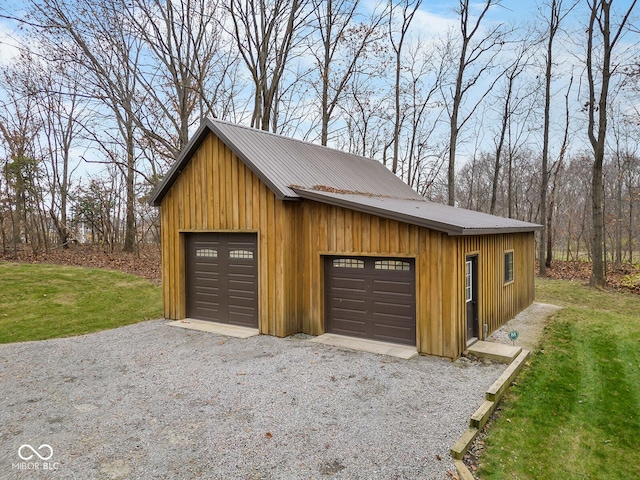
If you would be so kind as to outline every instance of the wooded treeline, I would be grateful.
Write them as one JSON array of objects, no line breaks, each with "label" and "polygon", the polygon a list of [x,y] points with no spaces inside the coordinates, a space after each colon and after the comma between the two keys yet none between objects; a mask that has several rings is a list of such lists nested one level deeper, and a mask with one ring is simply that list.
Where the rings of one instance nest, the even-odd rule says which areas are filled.
[{"label": "wooded treeline", "polygon": [[446,16],[434,17],[426,0],[366,1],[352,0],[25,0],[23,11],[0,6],[0,18],[19,29],[12,34],[15,56],[0,67],[0,242],[5,253],[27,248],[35,253],[86,241],[104,243],[106,248],[133,251],[140,242],[158,242],[158,214],[145,201],[204,117],[213,117],[311,141],[380,160],[417,191],[431,200],[543,224],[538,249],[542,274],[554,258],[594,262],[593,284],[604,284],[604,260],[617,264],[638,261],[640,240],[639,69],[635,1],[591,0],[539,0],[536,16],[516,24],[499,19],[511,2],[455,0]]}]

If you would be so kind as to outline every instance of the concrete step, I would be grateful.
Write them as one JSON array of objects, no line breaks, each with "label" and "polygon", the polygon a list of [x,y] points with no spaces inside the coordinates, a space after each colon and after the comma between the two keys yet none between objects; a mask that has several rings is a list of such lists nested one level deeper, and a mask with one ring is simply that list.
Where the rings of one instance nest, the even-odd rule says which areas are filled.
[{"label": "concrete step", "polygon": [[466,350],[466,353],[471,354],[477,357],[483,357],[498,361],[505,363],[510,363],[519,355],[522,350],[522,347],[513,346],[497,343],[481,341],[477,341]]}]

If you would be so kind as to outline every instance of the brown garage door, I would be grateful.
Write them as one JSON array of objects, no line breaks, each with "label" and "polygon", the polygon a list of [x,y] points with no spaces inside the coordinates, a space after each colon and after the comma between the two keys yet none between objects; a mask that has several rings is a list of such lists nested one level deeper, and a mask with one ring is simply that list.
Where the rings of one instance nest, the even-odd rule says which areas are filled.
[{"label": "brown garage door", "polygon": [[325,307],[326,331],[330,333],[412,345],[416,345],[415,294],[415,264],[413,259],[398,258],[350,257],[325,257]]},{"label": "brown garage door", "polygon": [[257,243],[255,234],[237,233],[196,233],[187,235],[186,272],[187,317],[192,318],[257,328],[258,324],[257,307],[258,294],[257,279]]}]

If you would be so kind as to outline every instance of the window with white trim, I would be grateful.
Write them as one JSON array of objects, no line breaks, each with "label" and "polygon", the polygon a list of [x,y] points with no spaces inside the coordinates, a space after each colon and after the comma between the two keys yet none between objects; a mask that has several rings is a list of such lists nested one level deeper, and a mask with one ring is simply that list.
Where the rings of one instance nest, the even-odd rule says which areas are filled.
[{"label": "window with white trim", "polygon": [[467,260],[465,264],[466,268],[465,273],[465,302],[469,302],[473,300],[472,281],[472,260]]}]

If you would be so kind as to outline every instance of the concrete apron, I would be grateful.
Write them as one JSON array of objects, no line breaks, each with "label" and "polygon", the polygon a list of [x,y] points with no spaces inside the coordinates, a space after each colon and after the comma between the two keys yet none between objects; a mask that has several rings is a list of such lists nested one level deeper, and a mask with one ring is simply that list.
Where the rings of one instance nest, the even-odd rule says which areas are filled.
[{"label": "concrete apron", "polygon": [[409,346],[358,338],[338,335],[326,333],[310,340],[310,342],[318,343],[332,346],[371,353],[391,356],[404,359],[409,359],[418,355],[416,347]]},{"label": "concrete apron", "polygon": [[185,318],[187,319],[167,322],[167,325],[217,334],[227,336],[239,338],[248,338],[254,336],[259,335],[259,330],[256,328],[251,328],[195,319]]}]

